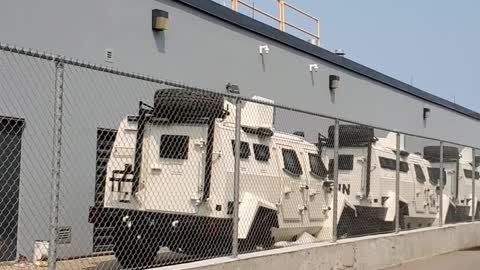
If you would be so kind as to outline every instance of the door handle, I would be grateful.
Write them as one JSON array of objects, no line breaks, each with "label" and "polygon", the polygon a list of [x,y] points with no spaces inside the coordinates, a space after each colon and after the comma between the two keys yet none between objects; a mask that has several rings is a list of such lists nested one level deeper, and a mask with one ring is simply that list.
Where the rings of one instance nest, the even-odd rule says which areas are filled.
[{"label": "door handle", "polygon": [[292,191],[290,187],[286,186],[283,191],[284,195],[290,194]]}]

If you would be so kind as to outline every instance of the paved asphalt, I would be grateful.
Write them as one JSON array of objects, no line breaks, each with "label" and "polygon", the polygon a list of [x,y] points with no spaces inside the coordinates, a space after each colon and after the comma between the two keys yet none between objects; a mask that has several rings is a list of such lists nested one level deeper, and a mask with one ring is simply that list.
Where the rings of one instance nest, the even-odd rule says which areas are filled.
[{"label": "paved asphalt", "polygon": [[426,259],[410,262],[399,266],[383,269],[386,270],[480,270],[480,246],[478,248],[450,253]]}]

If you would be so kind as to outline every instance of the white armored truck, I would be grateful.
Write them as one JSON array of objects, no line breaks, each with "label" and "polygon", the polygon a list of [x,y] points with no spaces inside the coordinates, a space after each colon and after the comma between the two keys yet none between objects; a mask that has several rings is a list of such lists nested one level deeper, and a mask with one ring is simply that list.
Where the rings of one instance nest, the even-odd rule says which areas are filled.
[{"label": "white armored truck", "polygon": [[[153,106],[140,102],[138,115],[126,117],[119,125],[107,164],[102,205],[90,208],[90,222],[107,221],[115,227],[113,237],[115,255],[124,268],[151,266],[160,247],[167,247],[172,251],[199,257],[227,254],[231,251],[232,237],[236,105],[220,94],[180,89],[164,89],[156,91]],[[306,232],[319,240],[330,239],[332,231],[333,144],[334,128],[330,126],[327,137],[320,136],[316,145],[305,140],[301,133],[288,134],[274,130],[274,107],[265,105],[273,101],[258,97],[253,97],[261,102],[242,102],[240,160],[239,249],[245,251],[271,247],[278,241],[294,241]],[[373,129],[359,126],[339,125],[338,236],[349,236],[394,230],[395,215],[396,137],[392,132],[385,138],[375,138]],[[451,160],[445,157],[447,176],[443,178],[446,189],[445,195],[440,196],[438,185],[440,174],[437,150],[426,147],[424,156],[400,150],[400,225],[405,229],[430,226],[438,219],[439,199],[446,205],[443,216],[447,219],[464,220],[471,215],[471,183],[469,184],[468,158]]]},{"label": "white armored truck", "polygon": [[[480,178],[480,174],[478,171],[479,157],[472,158],[472,153],[470,148],[464,148],[460,154],[458,147],[448,146],[444,146],[443,152],[444,170],[444,193],[448,196],[449,200],[444,204],[447,211],[445,223],[470,221],[472,218],[473,209],[472,205],[476,205],[476,215],[478,215],[478,195],[480,191],[480,183],[476,182],[475,187],[475,192],[476,196],[472,200],[472,180],[473,176],[477,182]],[[439,159],[440,155],[440,150],[439,146],[429,146],[424,148],[424,158],[430,161],[437,174],[439,173],[440,167]],[[475,161],[475,171],[472,170],[472,166]]]},{"label": "white armored truck", "polygon": [[[352,125],[339,125],[339,168],[338,190],[345,195],[348,202],[342,212],[338,226],[338,233],[339,237],[389,231],[394,229],[395,213],[396,153],[396,133],[390,133],[384,138],[375,138],[373,129],[368,127]],[[471,188],[472,166],[468,159],[460,158],[457,147],[444,147],[444,194],[440,195],[439,181],[440,177],[439,160],[439,146],[429,146],[424,148],[424,157],[417,153],[413,154],[404,150],[403,138],[401,138],[400,163],[399,171],[400,177],[400,192],[399,196],[400,210],[399,222],[402,229],[412,229],[430,226],[439,220],[439,200],[443,199],[443,223],[471,220]],[[320,149],[323,162],[328,165],[329,178],[333,179],[333,158],[334,154],[333,143],[334,127],[330,126],[327,137],[320,135]]]},{"label": "white armored truck", "polygon": [[[104,202],[102,209],[92,208],[90,215],[95,217],[91,220],[110,219],[115,224],[114,243],[114,253],[123,267],[145,267],[151,264],[160,247],[168,247],[171,251],[200,256],[226,254],[230,252],[232,232],[234,171],[235,105],[219,94],[179,89],[163,89],[156,92],[153,107],[140,102],[139,115],[127,117],[120,123],[107,166]],[[316,145],[308,142],[301,136],[278,132],[273,129],[273,107],[252,102],[242,102],[240,157],[239,243],[241,251],[245,251],[271,247],[276,241],[293,241],[305,232],[320,239],[331,236],[332,200],[331,186]],[[254,96],[265,103],[271,101]]]},{"label": "white armored truck", "polygon": [[[342,213],[338,226],[338,233],[339,237],[368,234],[394,230],[395,212],[396,152],[396,137],[395,133],[389,133],[386,138],[375,138],[373,128],[354,125],[339,125],[338,192],[343,194],[349,202]],[[430,164],[419,155],[409,153],[403,150],[400,153],[400,225],[405,228],[429,226],[433,223],[437,215],[437,195],[434,187],[426,180]],[[328,131],[328,137],[322,137],[320,147],[323,162],[328,165],[328,172],[333,172],[334,152],[333,146],[334,126],[331,126]],[[333,180],[333,173],[328,175]]]}]

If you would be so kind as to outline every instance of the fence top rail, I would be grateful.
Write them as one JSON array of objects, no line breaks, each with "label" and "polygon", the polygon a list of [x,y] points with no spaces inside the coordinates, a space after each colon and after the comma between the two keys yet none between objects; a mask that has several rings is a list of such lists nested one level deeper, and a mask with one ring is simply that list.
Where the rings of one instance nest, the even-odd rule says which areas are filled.
[{"label": "fence top rail", "polygon": [[443,139],[431,137],[405,132],[399,130],[381,127],[369,124],[362,123],[355,120],[337,117],[310,111],[276,103],[274,104],[250,98],[227,93],[224,93],[210,89],[192,86],[182,83],[171,81],[137,73],[122,70],[73,58],[68,58],[59,54],[50,53],[12,45],[6,43],[0,42],[0,50],[27,56],[53,61],[61,61],[65,64],[84,68],[130,78],[156,83],[167,86],[180,88],[188,90],[201,91],[207,91],[220,94],[227,98],[238,99],[246,102],[250,102],[274,107],[280,109],[334,120],[338,120],[347,123],[365,126],[389,132],[401,133],[401,134],[429,140],[433,140],[445,143],[476,149],[476,147]]}]

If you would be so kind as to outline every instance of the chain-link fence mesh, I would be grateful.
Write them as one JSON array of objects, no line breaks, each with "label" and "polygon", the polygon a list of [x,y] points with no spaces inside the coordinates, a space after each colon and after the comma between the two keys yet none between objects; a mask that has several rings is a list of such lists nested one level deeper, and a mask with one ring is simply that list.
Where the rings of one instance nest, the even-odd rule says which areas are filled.
[{"label": "chain-link fence mesh", "polygon": [[[367,126],[341,122],[338,125],[338,185],[339,209],[338,238],[355,237],[364,235],[390,232],[394,230],[395,206],[395,155],[392,151],[395,147],[395,135]],[[335,146],[333,148],[334,128],[330,127],[328,132],[330,141],[328,166],[330,171],[334,169]],[[384,161],[389,163],[388,168],[384,167]]]},{"label": "chain-link fence mesh", "polygon": [[440,195],[439,176],[439,159],[440,145],[438,141],[407,135],[400,135],[401,142],[400,146],[402,161],[408,162],[408,172],[405,173],[405,177],[400,180],[400,216],[401,230],[410,230],[439,225],[440,211]]},{"label": "chain-link fence mesh", "polygon": [[258,97],[251,101],[242,102],[241,129],[240,183],[239,232],[239,244],[240,252],[248,252],[270,248],[281,247],[328,240],[332,238],[332,196],[331,181],[328,177],[327,169],[322,158],[322,144],[319,134],[326,134],[329,125],[333,124],[332,120],[275,106],[272,101]]},{"label": "chain-link fence mesh", "polygon": [[14,268],[47,266],[52,269],[136,269],[168,265],[302,244],[426,227],[448,223],[471,221],[474,214],[479,219],[478,200],[480,189],[476,156],[470,148],[354,124],[280,105],[264,97],[244,98],[203,90],[148,77],[101,67],[59,57],[3,46],[0,52],[0,202],[0,265]]},{"label": "chain-link fence mesh", "polygon": [[445,224],[471,221],[473,211],[472,203],[475,203],[472,199],[472,180],[480,178],[474,166],[474,157],[472,160],[472,149],[458,145],[452,144],[445,144],[443,149],[445,174],[444,187],[444,202]]},{"label": "chain-link fence mesh", "polygon": [[0,261],[23,260],[34,255],[35,247],[41,247],[47,243],[38,240],[48,240],[50,225],[49,215],[52,172],[53,134],[55,64],[51,61],[26,56],[0,50],[0,157]]}]

